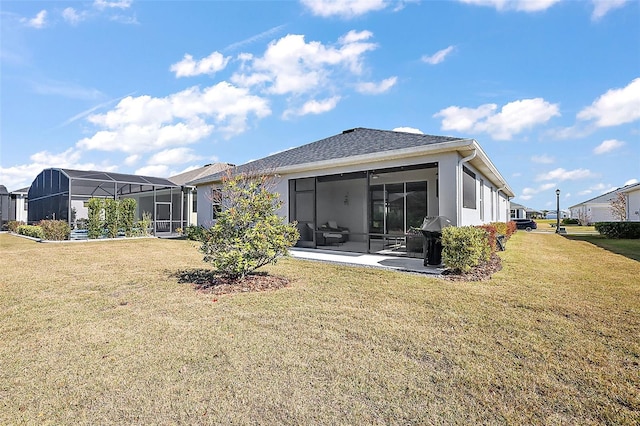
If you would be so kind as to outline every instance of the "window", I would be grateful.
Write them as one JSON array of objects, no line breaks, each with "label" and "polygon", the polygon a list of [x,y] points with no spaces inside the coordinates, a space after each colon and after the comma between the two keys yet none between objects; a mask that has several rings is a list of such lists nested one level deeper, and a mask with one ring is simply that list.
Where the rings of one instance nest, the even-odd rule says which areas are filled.
[{"label": "window", "polygon": [[465,208],[476,209],[476,175],[469,169],[463,166],[463,207]]},{"label": "window", "polygon": [[192,211],[193,213],[197,213],[197,191],[195,190],[193,191],[192,192]]},{"label": "window", "polygon": [[212,206],[212,220],[216,220],[219,214],[222,210],[222,194],[220,190],[215,189],[213,190],[212,191],[212,200],[211,198]]},{"label": "window", "polygon": [[28,211],[28,200],[26,197],[24,200],[24,211]]}]

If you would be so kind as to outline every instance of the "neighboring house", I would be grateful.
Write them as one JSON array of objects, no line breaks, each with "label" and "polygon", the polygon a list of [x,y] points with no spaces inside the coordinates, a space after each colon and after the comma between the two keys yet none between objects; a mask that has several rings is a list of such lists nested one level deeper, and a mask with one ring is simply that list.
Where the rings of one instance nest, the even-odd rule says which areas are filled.
[{"label": "neighboring house", "polygon": [[[446,216],[455,225],[474,225],[497,221],[507,222],[510,217],[509,199],[515,195],[476,140],[360,128],[355,128],[315,142],[281,152],[234,168],[234,173],[268,173],[275,178],[275,191],[279,193],[284,204],[280,213],[291,222],[297,221],[301,236],[299,246],[312,247],[333,243],[345,250],[360,252],[377,252],[392,245],[399,246],[405,244],[408,233],[421,226],[425,217]],[[223,172],[188,182],[198,188],[198,224],[209,227],[213,224],[218,207],[213,204],[210,194],[220,186]]]},{"label": "neighboring house", "polygon": [[627,221],[640,221],[640,183],[635,184],[626,186],[619,191],[624,193],[626,197],[627,217]]},{"label": "neighboring house", "polygon": [[5,186],[0,185],[0,229],[4,229],[9,221],[18,221],[27,222],[27,210],[28,206],[27,199],[28,188],[25,188],[10,192],[8,192]]},{"label": "neighboring house", "polygon": [[[212,163],[199,168],[182,173],[168,178],[173,183],[187,188],[189,182],[210,175],[219,173],[232,167],[234,167],[234,165],[226,163]],[[195,187],[189,186],[184,192],[187,198],[186,205],[190,206],[188,210],[188,223],[195,225],[197,222],[197,191]]]},{"label": "neighboring house", "polygon": [[9,217],[10,196],[8,190],[4,185],[0,185],[0,230],[5,230],[7,222],[10,220]]},{"label": "neighboring house", "polygon": [[627,218],[633,217],[635,210],[631,210],[631,215],[629,214],[630,204],[637,205],[637,188],[640,184],[634,184],[619,188],[588,200],[570,207],[571,218],[578,219],[586,223],[590,223],[612,221],[617,221],[613,214],[611,206],[611,202],[616,199],[618,193],[622,193],[627,194]]},{"label": "neighboring house", "polygon": [[523,218],[527,218],[526,211],[526,207],[517,203],[513,202],[510,202],[510,218],[512,219]]},{"label": "neighboring house", "polygon": [[188,195],[191,189],[182,187],[164,178],[151,177],[98,171],[86,171],[56,168],[44,169],[34,180],[28,191],[28,223],[35,223],[43,219],[55,219],[67,221],[74,228],[88,215],[87,201],[92,197],[117,199],[132,198],[137,201],[136,215],[139,220],[144,213],[149,213],[153,222],[153,230],[156,235],[174,234],[178,228],[182,228],[189,225],[189,207],[187,203]]},{"label": "neighboring house", "polygon": [[9,220],[17,221],[26,223],[28,219],[28,193],[29,187],[28,187],[10,192],[10,205]]}]

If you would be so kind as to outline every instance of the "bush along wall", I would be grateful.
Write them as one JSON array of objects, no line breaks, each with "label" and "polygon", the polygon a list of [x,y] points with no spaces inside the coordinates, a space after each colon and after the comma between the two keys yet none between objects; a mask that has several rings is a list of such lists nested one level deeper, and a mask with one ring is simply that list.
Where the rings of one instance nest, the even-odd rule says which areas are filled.
[{"label": "bush along wall", "polygon": [[18,230],[19,226],[24,225],[26,225],[27,224],[23,221],[17,221],[13,220],[15,221],[10,221],[7,223],[7,227],[9,231],[14,233],[18,233]]},{"label": "bush along wall", "polygon": [[474,267],[489,260],[491,253],[488,237],[488,233],[482,228],[470,226],[460,227],[452,227],[442,229],[442,244],[443,248],[442,257],[444,265],[455,272],[462,273],[468,272]]},{"label": "bush along wall", "polygon": [[25,235],[26,236],[35,238],[44,239],[44,234],[43,230],[40,226],[30,225],[20,225],[17,230],[17,233],[21,235]]},{"label": "bush along wall", "polygon": [[56,241],[60,241],[69,239],[70,233],[70,229],[69,225],[66,221],[60,220],[43,220],[38,223],[38,225],[42,230],[43,236],[42,238],[46,240]]},{"label": "bush along wall", "polygon": [[597,222],[595,225],[595,229],[601,234],[609,238],[618,239],[635,239],[640,238],[640,222]]}]

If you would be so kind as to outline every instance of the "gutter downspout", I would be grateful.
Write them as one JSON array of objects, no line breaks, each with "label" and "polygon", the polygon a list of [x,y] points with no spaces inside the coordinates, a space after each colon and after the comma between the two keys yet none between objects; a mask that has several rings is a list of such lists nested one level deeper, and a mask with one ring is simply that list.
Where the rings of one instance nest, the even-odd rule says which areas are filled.
[{"label": "gutter downspout", "polygon": [[457,197],[456,201],[457,207],[457,211],[456,226],[461,226],[463,203],[463,164],[468,162],[474,159],[477,155],[477,151],[474,146],[472,154],[459,160],[458,163],[458,168]]}]

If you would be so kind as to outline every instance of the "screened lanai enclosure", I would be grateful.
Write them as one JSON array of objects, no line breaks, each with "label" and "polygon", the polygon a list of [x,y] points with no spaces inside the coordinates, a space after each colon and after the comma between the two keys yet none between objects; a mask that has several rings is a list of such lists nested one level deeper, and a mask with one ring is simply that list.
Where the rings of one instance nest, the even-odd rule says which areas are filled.
[{"label": "screened lanai enclosure", "polygon": [[163,178],[95,171],[86,171],[56,168],[44,169],[33,181],[28,194],[29,205],[28,214],[28,223],[34,223],[45,219],[66,220],[73,229],[79,228],[88,216],[87,201],[92,198],[109,198],[118,200],[128,198],[136,199],[136,218],[141,219],[144,213],[150,213],[154,235],[168,235],[176,233],[178,228],[183,228],[189,225],[189,196],[193,188],[174,184],[170,180]]}]

